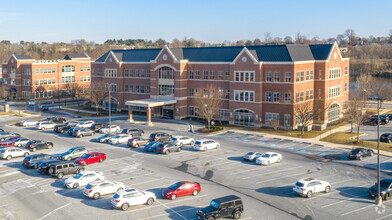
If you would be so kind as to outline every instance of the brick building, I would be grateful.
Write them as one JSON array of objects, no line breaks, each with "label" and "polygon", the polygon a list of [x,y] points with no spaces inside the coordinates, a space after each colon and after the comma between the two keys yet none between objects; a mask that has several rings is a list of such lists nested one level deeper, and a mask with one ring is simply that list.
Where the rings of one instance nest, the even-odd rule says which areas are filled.
[{"label": "brick building", "polygon": [[37,60],[33,59],[28,55],[15,55],[13,54],[6,63],[2,64],[3,79],[2,83],[10,88],[11,96],[15,98],[29,99],[30,98],[51,98],[54,94],[55,91],[60,91],[65,89],[67,83],[80,83],[84,86],[88,86],[91,85],[91,58],[86,54],[72,54],[66,55],[62,60]]},{"label": "brick building", "polygon": [[313,116],[313,124],[324,124],[339,119],[347,107],[349,82],[349,59],[341,56],[337,43],[332,44],[306,45],[275,45],[220,47],[190,48],[170,48],[166,46],[160,49],[111,50],[92,63],[92,83],[103,81],[111,84],[112,98],[112,110],[119,110],[128,109],[132,121],[132,111],[143,110],[147,112],[147,119],[150,124],[151,115],[159,115],[177,118],[192,117],[197,117],[194,101],[194,94],[212,85],[224,92],[224,101],[219,113],[219,119],[234,124],[246,126],[258,126],[269,125],[271,120],[277,120],[281,126],[296,128],[299,123],[293,106],[298,103],[313,101],[313,105],[330,107]]}]

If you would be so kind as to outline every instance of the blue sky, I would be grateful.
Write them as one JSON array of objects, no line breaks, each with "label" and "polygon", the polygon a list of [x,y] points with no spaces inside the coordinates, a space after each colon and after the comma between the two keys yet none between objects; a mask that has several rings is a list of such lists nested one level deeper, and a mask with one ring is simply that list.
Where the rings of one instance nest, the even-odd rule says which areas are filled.
[{"label": "blue sky", "polygon": [[349,28],[354,29],[358,36],[387,36],[392,27],[392,1],[388,0],[369,1],[355,0],[331,0],[327,1],[309,0],[283,0],[279,1],[247,0],[181,0],[145,0],[129,1],[123,0],[108,1],[94,0],[40,1],[19,0],[2,2],[0,8],[0,40],[9,40],[13,42],[25,41],[68,42],[72,40],[79,39],[101,43],[108,39],[133,39],[138,38],[150,40],[161,38],[170,41],[175,38],[182,40],[185,36],[212,43],[260,38],[264,39],[264,32],[270,32],[273,37],[284,37],[288,35],[293,37],[298,32],[310,38],[317,36],[321,39],[334,37]]}]

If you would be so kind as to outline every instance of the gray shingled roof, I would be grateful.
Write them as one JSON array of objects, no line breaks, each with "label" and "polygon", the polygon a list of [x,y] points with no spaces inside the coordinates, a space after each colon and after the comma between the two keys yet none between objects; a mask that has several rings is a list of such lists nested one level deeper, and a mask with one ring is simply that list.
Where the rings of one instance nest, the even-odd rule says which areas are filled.
[{"label": "gray shingled roof", "polygon": [[290,55],[292,61],[301,61],[310,60],[314,60],[313,56],[309,47],[309,45],[300,45],[290,44],[292,45],[287,45],[287,48]]},{"label": "gray shingled roof", "polygon": [[88,58],[90,57],[86,55],[88,54],[68,54],[63,58],[66,60],[81,58]]},{"label": "gray shingled roof", "polygon": [[13,55],[15,56],[17,60],[25,60],[34,59],[29,55]]}]

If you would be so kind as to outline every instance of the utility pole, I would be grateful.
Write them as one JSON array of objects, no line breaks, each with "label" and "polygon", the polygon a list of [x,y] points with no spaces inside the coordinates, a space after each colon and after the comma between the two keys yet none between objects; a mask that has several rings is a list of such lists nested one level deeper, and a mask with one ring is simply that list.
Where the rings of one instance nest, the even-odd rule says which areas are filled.
[{"label": "utility pole", "polygon": [[109,134],[111,134],[111,94],[112,84],[109,84]]},{"label": "utility pole", "polygon": [[377,125],[377,163],[377,193],[376,204],[379,206],[381,206],[383,201],[380,193],[380,134],[379,136],[380,130],[380,117],[379,112],[380,104],[380,100],[381,99],[377,98],[377,120],[378,118]]}]

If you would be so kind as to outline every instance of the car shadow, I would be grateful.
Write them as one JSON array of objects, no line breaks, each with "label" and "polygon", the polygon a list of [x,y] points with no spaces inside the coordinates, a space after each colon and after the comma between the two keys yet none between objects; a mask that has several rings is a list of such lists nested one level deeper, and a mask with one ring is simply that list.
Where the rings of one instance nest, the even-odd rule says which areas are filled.
[{"label": "car shadow", "polygon": [[299,196],[297,194],[293,192],[293,187],[292,185],[290,186],[271,187],[264,187],[254,190],[257,192],[269,195],[283,197],[294,198]]},{"label": "car shadow", "polygon": [[[165,200],[165,198],[163,198],[162,193],[163,189],[167,188],[165,187],[161,187],[163,188],[156,188],[144,190],[146,191],[154,193],[157,199],[160,199]],[[171,185],[166,186],[168,187]]]},{"label": "car shadow", "polygon": [[76,189],[66,189],[64,186],[63,189],[60,189],[56,191],[55,192],[60,195],[63,196],[76,199],[85,199],[83,192],[84,187],[80,187]]},{"label": "car shadow", "polygon": [[347,157],[348,155],[348,153],[340,153],[338,154],[329,154],[326,156],[323,157],[326,159],[330,159],[340,161],[352,161]]},{"label": "car shadow", "polygon": [[[392,162],[386,162],[384,163],[380,163],[380,167],[382,171],[383,170],[392,171]],[[365,164],[364,167],[373,169],[377,169],[377,163],[368,163],[370,164]]]},{"label": "car shadow", "polygon": [[[183,219],[184,217],[188,219],[195,219],[194,216],[197,210],[201,209],[201,207],[197,207],[184,205],[179,205],[181,206],[178,206],[166,209],[165,211],[169,214],[168,219]],[[225,219],[227,218],[222,218]],[[180,197],[179,199],[181,199]],[[191,216],[190,214],[191,212]]]},{"label": "car shadow", "polygon": [[84,199],[83,198],[80,202],[85,205],[92,207],[101,209],[106,210],[114,210],[114,209],[111,205],[111,199],[113,195],[114,194],[108,194],[110,195],[105,195],[101,196],[101,198],[97,200],[95,200],[91,198],[89,198],[83,195]]},{"label": "car shadow", "polygon": [[152,152],[146,151],[144,149],[144,147],[140,147],[138,148],[130,148],[130,150],[138,153],[149,154],[155,155],[160,154],[156,152]]},{"label": "car shadow", "polygon": [[254,165],[261,166],[257,164],[256,165],[255,161],[248,161],[244,160],[242,156],[238,156],[236,157],[227,157],[228,160],[234,161],[244,164]]},{"label": "car shadow", "polygon": [[48,175],[49,178],[53,178],[54,180],[54,182],[50,184],[51,186],[55,188],[66,189],[64,185],[64,179],[57,179],[54,177],[50,177],[52,176]]}]

